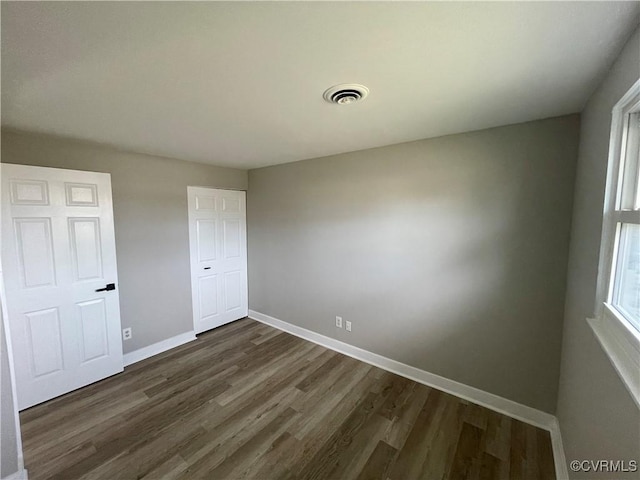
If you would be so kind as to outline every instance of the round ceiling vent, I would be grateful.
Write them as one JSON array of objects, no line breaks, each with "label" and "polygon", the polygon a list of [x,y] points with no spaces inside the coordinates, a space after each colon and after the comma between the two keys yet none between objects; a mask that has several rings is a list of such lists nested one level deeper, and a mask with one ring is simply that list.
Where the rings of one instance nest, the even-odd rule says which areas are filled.
[{"label": "round ceiling vent", "polygon": [[332,87],[325,91],[323,95],[324,99],[329,102],[343,105],[353,103],[363,99],[369,94],[369,89],[363,85],[355,84],[341,84]]}]

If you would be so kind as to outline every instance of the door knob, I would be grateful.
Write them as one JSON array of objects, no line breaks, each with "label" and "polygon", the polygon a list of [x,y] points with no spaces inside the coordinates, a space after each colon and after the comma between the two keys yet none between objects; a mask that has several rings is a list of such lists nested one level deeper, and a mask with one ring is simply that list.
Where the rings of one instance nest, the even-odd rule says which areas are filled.
[{"label": "door knob", "polygon": [[115,284],[113,283],[109,283],[103,288],[97,289],[95,290],[96,292],[111,291],[116,289]]}]

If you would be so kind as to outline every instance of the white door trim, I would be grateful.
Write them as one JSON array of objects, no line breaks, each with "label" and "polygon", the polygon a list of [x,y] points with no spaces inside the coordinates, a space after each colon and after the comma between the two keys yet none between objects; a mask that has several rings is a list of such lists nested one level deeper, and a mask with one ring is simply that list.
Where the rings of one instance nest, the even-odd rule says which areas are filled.
[{"label": "white door trim", "polygon": [[21,432],[21,427],[19,418],[18,401],[16,386],[16,380],[14,366],[14,360],[10,329],[6,307],[4,283],[1,262],[0,263],[0,314],[4,336],[5,346],[0,345],[0,349],[6,347],[6,353],[8,360],[9,375],[11,388],[11,394],[13,406],[14,425],[16,436],[16,446],[18,471],[10,476],[18,479],[27,478],[27,472],[24,468],[24,462]]},{"label": "white door trim", "polygon": [[[5,340],[6,351],[8,362],[11,391],[16,438],[16,448],[18,464],[18,471],[10,476],[13,477],[27,479],[28,474],[24,467],[24,460],[22,444],[21,428],[19,415],[13,352],[8,315],[6,304],[6,296],[4,284],[4,278],[1,259],[0,255],[0,314]],[[0,198],[2,198],[2,170],[0,167]],[[0,234],[0,253],[2,250],[2,237]],[[1,208],[0,210],[0,226],[1,224]],[[5,347],[0,345],[0,348]]]},{"label": "white door trim", "polygon": [[248,312],[246,195],[244,191],[187,186],[190,259],[193,319],[194,330],[197,334],[247,316]]}]

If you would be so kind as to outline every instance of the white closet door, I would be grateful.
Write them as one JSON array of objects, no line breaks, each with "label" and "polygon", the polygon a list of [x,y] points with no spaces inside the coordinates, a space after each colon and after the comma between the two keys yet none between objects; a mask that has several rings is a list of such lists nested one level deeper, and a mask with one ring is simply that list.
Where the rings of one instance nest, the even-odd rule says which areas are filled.
[{"label": "white closet door", "polygon": [[114,231],[110,178],[109,174],[7,164],[2,164],[2,255],[11,339],[13,344],[19,409],[24,409],[122,371],[123,363],[120,318]]},{"label": "white closet door", "polygon": [[246,192],[195,187],[188,187],[189,231],[190,243],[192,294],[195,333],[199,333],[247,316],[248,312],[246,230]]}]

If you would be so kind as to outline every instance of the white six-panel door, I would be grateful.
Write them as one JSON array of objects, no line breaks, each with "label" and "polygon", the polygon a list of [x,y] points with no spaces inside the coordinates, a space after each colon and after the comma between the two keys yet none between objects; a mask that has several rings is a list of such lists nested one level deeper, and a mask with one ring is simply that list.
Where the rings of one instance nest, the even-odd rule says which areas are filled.
[{"label": "white six-panel door", "polygon": [[248,312],[246,230],[246,199],[245,192],[197,187],[188,187],[189,233],[190,243],[192,295],[195,333],[199,333],[247,316]]},{"label": "white six-panel door", "polygon": [[2,253],[10,331],[13,347],[19,409],[23,409],[122,371],[123,363],[118,290],[102,290],[110,283],[117,285],[116,256],[110,178],[109,174],[6,164],[2,164]]}]

